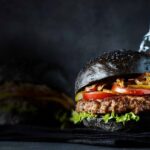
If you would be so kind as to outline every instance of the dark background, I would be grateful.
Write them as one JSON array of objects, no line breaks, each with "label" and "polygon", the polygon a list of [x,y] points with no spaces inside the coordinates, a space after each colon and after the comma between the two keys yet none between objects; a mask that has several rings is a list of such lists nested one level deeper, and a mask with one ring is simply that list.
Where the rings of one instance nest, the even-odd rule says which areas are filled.
[{"label": "dark background", "polygon": [[98,55],[105,51],[120,49],[129,49],[138,50],[139,46],[144,34],[148,31],[150,20],[150,0],[52,0],[1,0],[0,3],[0,62],[1,65],[0,70],[2,77],[0,75],[0,80],[13,80],[29,82],[34,80],[40,83],[47,84],[53,87],[66,92],[73,96],[74,84],[75,79],[80,69],[85,63],[89,59]]}]

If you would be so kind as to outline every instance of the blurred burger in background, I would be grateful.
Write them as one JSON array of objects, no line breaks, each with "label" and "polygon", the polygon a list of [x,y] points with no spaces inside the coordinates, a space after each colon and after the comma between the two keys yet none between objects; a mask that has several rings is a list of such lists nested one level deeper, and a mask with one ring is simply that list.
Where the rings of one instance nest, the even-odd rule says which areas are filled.
[{"label": "blurred burger in background", "polygon": [[[70,98],[65,90],[55,87],[61,85],[62,87],[62,83],[65,83],[66,81],[56,66],[51,68],[50,66],[39,61],[36,64],[36,60],[34,63],[30,61],[14,60],[16,61],[9,61],[5,64],[0,65],[0,125],[26,125],[39,126],[43,126],[51,128],[63,128],[69,126],[69,119],[70,113],[73,108],[73,102],[71,98]],[[50,85],[52,85],[51,79],[53,82],[54,87]],[[67,90],[67,84],[64,84]],[[55,78],[53,77],[55,73]]]},{"label": "blurred burger in background", "polygon": [[70,110],[73,106],[73,103],[70,97],[69,97],[65,94],[61,92],[58,92],[52,89],[45,85],[39,85],[28,83],[22,83],[6,82],[0,86],[0,125],[6,125],[25,124],[36,125],[36,126],[40,125],[44,126],[59,127],[59,125],[64,125],[65,121],[66,123],[69,115]]}]

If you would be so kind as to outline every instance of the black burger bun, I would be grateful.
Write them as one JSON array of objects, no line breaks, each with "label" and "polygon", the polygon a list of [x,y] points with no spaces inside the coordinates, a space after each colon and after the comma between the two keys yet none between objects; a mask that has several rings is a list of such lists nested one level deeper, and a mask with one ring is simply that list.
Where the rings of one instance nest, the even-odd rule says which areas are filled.
[{"label": "black burger bun", "polygon": [[147,54],[143,52],[134,51],[130,50],[117,50],[113,51],[107,52],[96,58],[89,61],[86,65],[79,73],[76,80],[75,85],[75,93],[76,93],[82,89],[84,87],[92,83],[109,78],[110,78],[114,76],[124,76],[131,75],[129,76],[135,75],[133,76],[138,75],[145,72],[150,72],[150,56]]},{"label": "black burger bun", "polygon": [[131,121],[124,123],[126,124],[118,123],[117,123],[113,120],[108,121],[110,122],[105,123],[102,118],[102,116],[96,117],[98,118],[87,119],[83,120],[83,125],[89,128],[95,128],[103,131],[110,132],[116,132],[120,131],[125,132],[140,132],[149,131],[150,121],[149,114],[150,116],[149,112],[144,112],[139,114],[140,118],[140,121],[139,122]]},{"label": "black burger bun", "polygon": [[87,119],[83,120],[84,127],[85,126],[89,128],[95,128],[100,129],[107,132],[111,132],[122,131],[128,131],[137,126],[135,122],[129,122],[125,124],[125,125],[121,123],[117,123],[113,120],[111,120],[107,123],[105,123],[102,119],[102,117],[97,117],[99,118]]}]

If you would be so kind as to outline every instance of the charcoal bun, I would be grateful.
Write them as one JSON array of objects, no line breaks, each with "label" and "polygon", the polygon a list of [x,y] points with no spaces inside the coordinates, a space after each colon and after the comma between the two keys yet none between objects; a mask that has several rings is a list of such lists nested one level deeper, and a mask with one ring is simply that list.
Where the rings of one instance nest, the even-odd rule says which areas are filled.
[{"label": "charcoal bun", "polygon": [[141,118],[140,119],[138,122],[132,121],[132,120],[125,123],[126,124],[120,123],[116,123],[116,121],[114,120],[109,120],[108,123],[105,123],[103,120],[101,115],[100,115],[96,118],[84,119],[83,121],[83,125],[89,128],[95,128],[103,131],[110,132],[115,132],[119,131],[120,133],[120,131],[125,132],[144,132],[148,131],[149,133],[150,129],[150,113],[148,112],[143,112],[137,115]]},{"label": "charcoal bun", "polygon": [[125,131],[129,131],[137,126],[137,123],[132,121],[128,122],[125,124],[121,123],[117,123],[113,120],[111,120],[107,123],[105,123],[102,119],[102,117],[98,117],[98,118],[87,119],[83,120],[83,121],[84,126],[91,128],[102,129],[103,131],[110,132]]},{"label": "charcoal bun", "polygon": [[145,72],[150,72],[150,56],[147,54],[143,52],[134,51],[130,50],[117,50],[113,51],[107,52],[96,58],[89,61],[85,66],[79,73],[76,80],[75,85],[75,93],[76,93],[84,87],[94,82],[105,79],[109,77],[117,76],[121,76],[133,74],[138,75]]}]

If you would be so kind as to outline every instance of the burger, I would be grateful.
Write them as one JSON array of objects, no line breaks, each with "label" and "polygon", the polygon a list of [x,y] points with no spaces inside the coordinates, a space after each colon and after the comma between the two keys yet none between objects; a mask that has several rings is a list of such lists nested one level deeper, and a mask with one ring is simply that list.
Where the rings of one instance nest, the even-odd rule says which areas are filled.
[{"label": "burger", "polygon": [[125,130],[132,129],[129,127],[137,127],[141,123],[148,126],[150,107],[150,56],[144,52],[140,52],[129,50],[116,50],[105,53],[98,57],[89,61],[78,74],[75,84],[75,98],[76,104],[75,111],[73,111],[71,119],[75,124],[82,124],[88,127],[102,129],[106,131],[112,131]]},{"label": "burger", "polygon": [[7,82],[1,83],[0,88],[0,126],[9,125],[24,125],[39,126],[53,128],[58,128],[63,127],[68,124],[68,119],[66,119],[70,116],[70,112],[73,107],[73,102],[71,98],[62,92],[54,90],[49,87],[45,85],[38,84],[32,83],[14,82],[11,81]]}]

